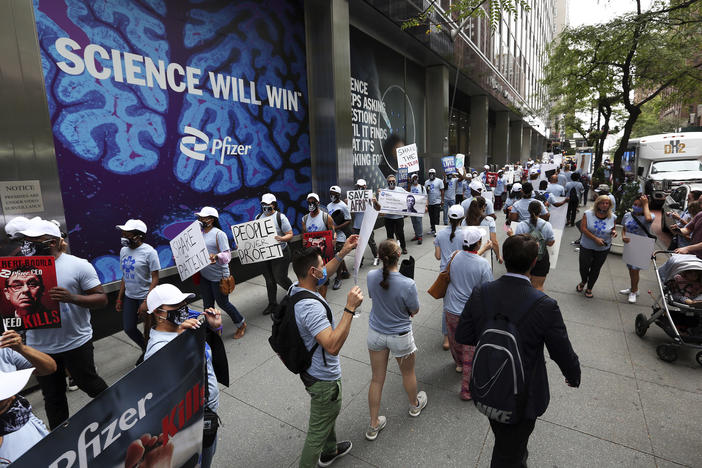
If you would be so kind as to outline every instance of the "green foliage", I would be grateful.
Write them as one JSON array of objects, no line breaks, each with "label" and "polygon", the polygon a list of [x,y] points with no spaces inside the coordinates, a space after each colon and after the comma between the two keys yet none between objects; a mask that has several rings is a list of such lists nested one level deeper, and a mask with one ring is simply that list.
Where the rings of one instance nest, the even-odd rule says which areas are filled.
[{"label": "green foliage", "polygon": [[649,135],[674,132],[677,128],[685,126],[686,119],[669,116],[661,117],[660,114],[663,109],[661,103],[661,97],[657,97],[643,106],[642,107],[642,112],[635,123],[631,133],[632,139]]},{"label": "green foliage", "polygon": [[623,188],[621,197],[617,205],[616,211],[617,219],[621,220],[626,212],[626,211],[630,210],[633,205],[633,203],[638,197],[640,191],[640,187],[639,183],[635,182],[629,182],[624,185]]},{"label": "green foliage", "polygon": [[440,31],[445,26],[449,25],[453,27],[453,22],[457,26],[470,17],[485,18],[493,31],[497,28],[502,17],[508,14],[515,16],[530,11],[529,0],[454,0],[444,12],[447,17],[452,19],[449,21],[436,21],[440,16],[434,2],[425,10],[416,16],[405,20],[401,26],[402,30],[415,27],[426,27],[426,34],[430,34],[433,29]]},{"label": "green foliage", "polygon": [[602,184],[608,184],[608,180],[605,177],[605,170],[603,166],[601,166],[595,170],[592,176],[592,187],[595,188]]}]

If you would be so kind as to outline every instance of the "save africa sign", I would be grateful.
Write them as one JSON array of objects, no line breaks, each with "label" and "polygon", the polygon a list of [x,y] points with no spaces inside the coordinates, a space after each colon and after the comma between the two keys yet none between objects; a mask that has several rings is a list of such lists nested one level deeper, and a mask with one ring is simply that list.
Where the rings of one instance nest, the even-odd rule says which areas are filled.
[{"label": "save africa sign", "polygon": [[144,2],[137,0],[34,0],[34,10],[64,207],[72,252],[90,260],[104,283],[122,278],[119,266],[119,234],[114,227],[129,218],[142,219],[150,229],[145,240],[157,249],[162,267],[174,266],[169,242],[195,220],[195,214],[204,204],[218,209],[223,230],[232,238],[230,227],[253,219],[260,210],[259,197],[266,192],[275,192],[281,210],[299,230],[302,214],[297,211],[311,190],[303,0],[279,0],[232,2],[225,0],[177,0]]}]

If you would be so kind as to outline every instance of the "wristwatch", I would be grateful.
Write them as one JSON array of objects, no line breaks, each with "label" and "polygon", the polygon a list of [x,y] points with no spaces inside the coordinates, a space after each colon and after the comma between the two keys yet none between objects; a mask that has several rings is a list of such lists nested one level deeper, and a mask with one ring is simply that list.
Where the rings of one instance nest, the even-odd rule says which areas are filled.
[{"label": "wristwatch", "polygon": [[355,315],[355,312],[346,307],[344,308],[344,312],[347,312],[353,315]]}]

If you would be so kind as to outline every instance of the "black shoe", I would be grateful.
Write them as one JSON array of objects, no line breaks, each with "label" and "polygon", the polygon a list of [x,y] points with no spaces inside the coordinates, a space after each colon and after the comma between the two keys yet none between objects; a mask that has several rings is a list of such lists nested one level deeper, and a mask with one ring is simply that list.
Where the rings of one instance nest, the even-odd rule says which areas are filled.
[{"label": "black shoe", "polygon": [[333,290],[337,290],[340,289],[342,283],[341,278],[337,277],[335,278],[333,285]]},{"label": "black shoe", "polygon": [[341,274],[341,278],[344,279],[349,279],[350,277],[350,273],[347,271],[343,271]]},{"label": "black shoe", "polygon": [[420,236],[418,239],[418,245],[422,245],[422,239]]},{"label": "black shoe", "polygon": [[344,456],[349,453],[352,447],[352,441],[343,441],[338,443],[337,444],[337,453],[333,455],[328,455],[322,454],[318,462],[318,467],[327,467],[331,465],[335,460]]},{"label": "black shoe", "polygon": [[403,247],[402,252],[403,255],[408,253],[407,249],[405,247],[404,249]]},{"label": "black shoe", "polygon": [[416,241],[420,238],[418,236],[414,236],[411,240],[412,241]]},{"label": "black shoe", "polygon": [[275,304],[269,303],[267,307],[264,310],[262,314],[263,315],[267,315],[271,314],[274,308],[277,304]]}]

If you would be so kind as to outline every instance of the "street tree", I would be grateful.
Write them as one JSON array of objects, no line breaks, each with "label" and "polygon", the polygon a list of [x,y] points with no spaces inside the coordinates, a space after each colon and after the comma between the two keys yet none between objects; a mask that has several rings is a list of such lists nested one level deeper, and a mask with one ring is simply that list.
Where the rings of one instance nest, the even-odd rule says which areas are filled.
[{"label": "street tree", "polygon": [[481,18],[486,18],[490,27],[494,31],[504,15],[510,14],[515,16],[528,12],[530,8],[528,0],[453,0],[444,11],[447,19],[442,19],[437,13],[437,0],[433,0],[427,7],[415,16],[404,21],[402,25],[402,29],[417,27],[426,27],[426,34],[430,33],[434,30],[441,30],[445,28],[456,32],[462,29],[466,21],[472,17]]}]

